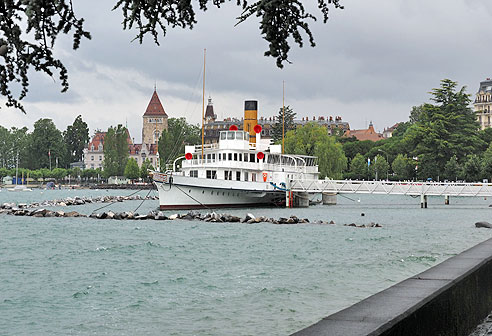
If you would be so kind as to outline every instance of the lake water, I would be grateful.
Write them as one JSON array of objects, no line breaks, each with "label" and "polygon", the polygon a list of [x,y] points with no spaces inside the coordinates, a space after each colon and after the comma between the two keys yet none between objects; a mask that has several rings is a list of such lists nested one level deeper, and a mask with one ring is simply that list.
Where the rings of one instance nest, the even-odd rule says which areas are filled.
[{"label": "lake water", "polygon": [[[445,206],[443,198],[429,198],[429,209],[420,209],[420,198],[395,196],[347,195],[350,199],[339,196],[337,206],[316,206],[301,209],[265,208],[219,211],[243,216],[249,212],[275,218],[293,215],[311,220],[335,221],[336,225],[289,225],[191,222],[187,221],[123,221],[82,218],[37,218],[0,215],[0,334],[19,335],[287,335],[463,251],[491,237],[492,230],[474,228],[474,222],[483,220],[492,222],[492,199],[474,198],[451,198],[450,206]],[[129,195],[133,190],[62,190],[13,193],[3,189],[0,193],[0,202],[31,202],[46,199],[59,199],[70,196]],[[115,203],[103,210],[135,210],[142,201]],[[89,204],[63,208],[88,214],[105,204]],[[372,222],[380,223],[383,228],[358,228],[342,226],[347,223],[366,224]],[[145,201],[137,212],[144,213],[157,207],[159,201]],[[149,191],[140,191],[144,197]]]}]

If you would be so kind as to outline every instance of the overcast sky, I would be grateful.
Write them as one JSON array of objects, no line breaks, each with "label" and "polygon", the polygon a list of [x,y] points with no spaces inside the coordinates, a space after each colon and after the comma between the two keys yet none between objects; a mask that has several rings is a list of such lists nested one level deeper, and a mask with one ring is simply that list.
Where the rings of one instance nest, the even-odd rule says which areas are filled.
[{"label": "overcast sky", "polygon": [[365,128],[372,120],[376,129],[381,131],[397,122],[407,120],[411,107],[429,100],[429,91],[438,86],[441,79],[448,78],[468,87],[468,92],[474,95],[479,87],[479,82],[492,75],[490,60],[492,53],[491,0],[341,0],[345,10],[331,10],[329,23],[323,24],[317,11],[318,21],[310,24],[318,46],[298,48],[292,44],[289,63],[282,69],[277,69],[274,59],[262,56],[268,45],[260,36],[256,17],[235,27],[240,10],[233,1],[218,9],[211,8],[197,16],[198,22],[193,30],[170,29],[166,37],[160,39],[162,46],[155,46],[150,35],[142,45],[132,40],[137,32],[121,30],[122,13],[110,10],[116,1],[73,0],[76,14],[86,19],[86,27],[92,34],[93,40],[83,40],[79,50],[73,52],[70,39],[64,37],[57,42],[56,53],[69,69],[70,90],[66,93],[60,94],[60,83],[46,76],[32,72],[30,90],[24,102],[28,115],[4,107],[4,99],[0,98],[2,104],[0,124],[6,128],[27,126],[31,131],[34,122],[40,118],[51,118],[62,132],[80,114],[89,125],[91,136],[96,129],[106,130],[111,125],[126,124],[137,143],[141,141],[142,118],[156,84],[159,97],[169,117],[186,117],[192,124],[201,122],[203,50],[207,48],[206,97],[211,96],[219,119],[231,116],[240,118],[243,114],[244,100],[259,100],[259,116],[269,117],[277,114],[282,104],[282,81],[285,81],[285,104],[291,106],[299,117],[340,116],[354,129]]}]

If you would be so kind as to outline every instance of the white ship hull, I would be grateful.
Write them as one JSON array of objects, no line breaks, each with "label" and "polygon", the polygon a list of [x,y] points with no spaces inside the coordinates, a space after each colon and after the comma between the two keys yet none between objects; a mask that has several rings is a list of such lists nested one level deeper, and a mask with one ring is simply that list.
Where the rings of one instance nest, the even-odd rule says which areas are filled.
[{"label": "white ship hull", "polygon": [[181,209],[192,209],[226,207],[271,206],[278,204],[285,200],[285,192],[276,190],[269,183],[236,181],[225,181],[177,176],[173,176],[172,183],[155,181],[159,194],[160,210]]}]

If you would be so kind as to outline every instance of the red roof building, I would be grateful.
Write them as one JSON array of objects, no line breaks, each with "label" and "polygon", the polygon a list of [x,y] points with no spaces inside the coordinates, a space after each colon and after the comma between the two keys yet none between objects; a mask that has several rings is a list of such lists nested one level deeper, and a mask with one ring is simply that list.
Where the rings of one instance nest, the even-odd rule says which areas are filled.
[{"label": "red roof building", "polygon": [[354,137],[358,139],[356,140],[363,141],[367,140],[375,142],[380,140],[383,139],[383,138],[382,134],[376,132],[373,126],[372,122],[370,122],[369,127],[368,129],[356,130],[348,130],[344,133],[344,137]]}]

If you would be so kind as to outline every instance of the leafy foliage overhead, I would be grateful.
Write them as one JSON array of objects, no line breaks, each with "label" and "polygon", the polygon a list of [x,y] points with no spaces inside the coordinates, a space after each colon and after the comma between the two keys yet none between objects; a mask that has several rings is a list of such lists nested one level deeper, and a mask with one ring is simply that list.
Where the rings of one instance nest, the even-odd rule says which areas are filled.
[{"label": "leafy foliage overhead", "polygon": [[[61,61],[54,56],[53,49],[59,34],[67,34],[73,31],[73,50],[78,48],[82,38],[91,38],[90,33],[83,29],[84,19],[77,19],[73,10],[71,0],[57,0],[53,1],[35,0],[29,1],[5,0],[0,2],[0,93],[7,98],[6,106],[18,108],[25,112],[23,106],[18,102],[26,96],[28,91],[29,81],[28,73],[29,69],[43,72],[49,76],[53,76],[57,71],[62,87],[62,93],[69,88],[67,70]],[[10,85],[21,82],[20,92],[16,99]]]},{"label": "leafy foliage overhead", "polygon": [[[51,1],[39,0],[20,1],[16,0],[2,0],[0,4],[0,93],[7,98],[6,106],[18,108],[25,112],[20,101],[27,95],[29,84],[28,70],[42,71],[50,77],[57,73],[64,93],[69,87],[66,66],[52,53],[55,43],[60,34],[73,33],[73,49],[78,49],[82,38],[91,39],[90,33],[84,29],[84,18],[77,18],[72,5],[72,0],[55,0]],[[316,15],[306,10],[301,0],[260,0],[249,3],[245,0],[236,0],[236,4],[244,10],[238,18],[238,24],[253,16],[260,17],[260,32],[269,45],[264,55],[274,57],[278,67],[283,68],[284,62],[289,62],[288,55],[290,48],[289,40],[293,39],[298,46],[303,47],[303,33],[308,36],[310,46],[315,47],[314,38],[307,22],[316,20]],[[192,29],[197,22],[196,17],[196,10],[206,11],[210,3],[219,9],[227,0],[196,0],[198,7],[190,0],[156,0],[152,1],[130,0],[117,0],[113,9],[121,9],[123,16],[123,29],[136,29],[138,32],[136,38],[141,44],[146,34],[151,34],[155,43],[159,44],[158,34],[166,35],[167,29],[179,27]],[[343,9],[338,0],[317,0],[317,6],[325,24],[327,21],[330,7]],[[11,88],[18,83],[22,84],[17,95]]]}]

